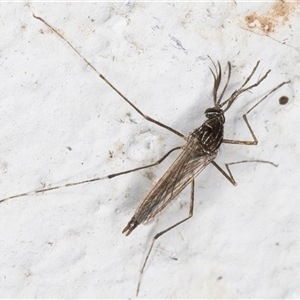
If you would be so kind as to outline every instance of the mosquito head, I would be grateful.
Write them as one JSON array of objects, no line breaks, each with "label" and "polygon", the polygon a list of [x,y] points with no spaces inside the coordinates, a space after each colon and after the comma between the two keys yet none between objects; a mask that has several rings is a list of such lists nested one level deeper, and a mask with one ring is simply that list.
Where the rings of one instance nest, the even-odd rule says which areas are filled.
[{"label": "mosquito head", "polygon": [[206,118],[208,119],[212,119],[216,118],[221,120],[222,123],[225,123],[225,119],[224,112],[220,107],[214,107],[206,109],[205,114]]}]

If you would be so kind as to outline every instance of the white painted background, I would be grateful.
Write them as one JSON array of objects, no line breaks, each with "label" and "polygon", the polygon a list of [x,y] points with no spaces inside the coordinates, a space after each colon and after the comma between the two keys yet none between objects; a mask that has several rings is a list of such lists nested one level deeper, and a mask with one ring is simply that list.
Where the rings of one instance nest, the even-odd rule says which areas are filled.
[{"label": "white painted background", "polygon": [[[249,74],[258,59],[262,61],[255,79],[271,68],[271,74],[258,88],[240,98],[227,115],[226,138],[249,139],[250,135],[241,119],[243,113],[277,84],[290,79],[291,83],[274,94],[248,117],[260,142],[256,147],[223,145],[217,160],[220,164],[243,159],[267,159],[279,164],[278,168],[263,164],[238,165],[232,170],[239,186],[234,187],[212,167],[208,167],[197,179],[194,218],[161,238],[155,247],[144,274],[140,297],[179,298],[300,298],[300,247],[299,243],[300,213],[299,188],[299,98],[300,35],[298,5],[292,4],[227,2],[223,3],[35,3],[29,4],[19,3],[1,4],[0,77],[0,198],[48,186],[92,178],[151,163],[182,141],[165,130],[144,120],[113,91],[56,35],[42,23],[31,16],[33,12],[49,22],[74,44],[87,59],[144,112],[186,134],[201,124],[204,110],[211,105],[212,79],[208,54],[224,66],[230,60],[234,68],[229,93],[240,85]],[[109,180],[11,200],[0,204],[0,298],[31,298],[125,298],[134,297],[139,271],[154,234],[186,216],[188,211],[189,188],[150,226],[139,226],[128,238],[121,234],[139,202],[176,156],[175,154],[159,167]],[[263,31],[258,20],[245,17],[255,14],[260,21],[270,24]],[[284,106],[279,105],[278,100],[284,94],[291,100]]]}]

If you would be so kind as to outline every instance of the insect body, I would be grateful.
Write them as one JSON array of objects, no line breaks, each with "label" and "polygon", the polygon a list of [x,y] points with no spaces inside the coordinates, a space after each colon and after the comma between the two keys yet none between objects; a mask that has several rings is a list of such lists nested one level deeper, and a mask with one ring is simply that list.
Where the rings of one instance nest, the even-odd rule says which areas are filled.
[{"label": "insect body", "polygon": [[182,149],[183,151],[174,162],[170,168],[162,178],[158,182],[142,202],[129,222],[122,232],[128,235],[140,224],[144,223],[155,217],[159,212],[167,206],[169,202],[173,199],[208,165],[216,158],[218,150],[222,142],[223,138],[224,125],[225,119],[223,109],[215,107],[206,110],[205,114],[208,119],[198,128],[193,131],[188,137],[187,144]]},{"label": "insect body", "polygon": [[[233,185],[237,185],[229,168],[231,164],[250,162],[254,161],[241,161],[225,165],[228,172],[225,172],[214,160],[222,143],[245,145],[256,145],[258,141],[248,121],[247,115],[259,104],[267,98],[272,93],[290,81],[283,82],[274,88],[243,115],[243,119],[246,125],[249,130],[253,140],[249,141],[230,140],[223,138],[225,118],[225,114],[240,95],[256,87],[267,78],[270,70],[265,73],[261,78],[251,85],[248,84],[259,66],[259,61],[239,89],[235,90],[226,100],[222,101],[230,80],[231,72],[231,65],[228,61],[228,71],[227,80],[221,92],[219,90],[222,79],[222,71],[220,63],[214,64],[214,70],[210,69],[214,79],[213,94],[213,107],[206,109],[205,114],[207,119],[200,127],[196,129],[188,136],[186,136],[174,129],[144,114],[128,99],[104,76],[88,61],[79,52],[68,40],[42,18],[32,15],[42,22],[52,30],[74,50],[89,67],[125,101],[138,113],[147,120],[177,135],[185,140],[186,144],[172,149],[155,163],[125,171],[112,174],[105,176],[41,189],[10,196],[0,200],[2,202],[19,197],[46,192],[52,190],[83,184],[106,179],[111,179],[115,177],[157,165],[163,161],[173,151],[181,149],[182,152],[137,208],[135,213],[123,230],[123,232],[127,237],[139,224],[143,224],[157,216],[187,185],[191,184],[191,193],[189,209],[189,213],[187,217],[155,235],[140,272],[140,277],[137,287],[136,294],[139,293],[141,278],[154,244],[157,239],[165,233],[189,219],[193,216],[194,198],[194,179],[198,175],[210,164],[217,168]],[[256,160],[255,162],[272,163],[267,161],[260,161]]]},{"label": "insect body", "polygon": [[[229,177],[214,161],[222,143],[257,145],[257,140],[249,123],[246,116],[258,103],[247,112],[243,117],[253,137],[253,141],[245,141],[223,140],[225,118],[224,114],[232,105],[239,95],[259,85],[268,75],[270,70],[259,80],[251,86],[245,87],[255,72],[259,64],[259,60],[252,72],[241,87],[232,94],[228,99],[221,103],[222,98],[228,86],[231,74],[231,64],[227,63],[229,68],[227,81],[220,96],[218,98],[218,91],[222,77],[222,71],[219,61],[217,67],[214,63],[215,73],[211,70],[214,78],[213,99],[214,97],[214,107],[209,108],[204,112],[207,119],[200,127],[196,129],[186,138],[187,142],[182,148],[183,152],[178,157],[166,173],[153,188],[141,203],[137,209],[134,215],[122,232],[128,236],[139,224],[145,223],[154,217],[163,209],[200,173],[211,163],[233,184],[237,185],[228,167]],[[266,97],[281,86],[287,82],[284,82],[271,91]],[[226,105],[225,110],[221,108]]]}]

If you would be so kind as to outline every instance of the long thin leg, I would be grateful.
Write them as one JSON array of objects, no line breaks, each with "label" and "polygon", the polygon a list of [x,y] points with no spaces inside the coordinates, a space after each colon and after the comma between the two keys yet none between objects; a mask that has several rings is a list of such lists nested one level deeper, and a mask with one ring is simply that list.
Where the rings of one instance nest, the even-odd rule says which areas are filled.
[{"label": "long thin leg", "polygon": [[267,97],[278,89],[285,84],[289,83],[291,81],[287,81],[280,84],[274,88],[265,96],[254,105],[243,115],[243,119],[247,126],[252,136],[253,140],[254,141],[241,141],[235,140],[223,139],[223,143],[233,144],[246,145],[257,145],[258,143],[258,141],[250,124],[248,120],[247,115],[256,107],[267,98]]},{"label": "long thin leg", "polygon": [[[154,245],[158,238],[186,221],[191,218],[192,218],[193,214],[194,204],[194,178],[191,183],[191,195],[190,200],[189,213],[188,217],[187,217],[171,226],[164,230],[158,233],[154,236],[150,247],[143,264],[141,269],[138,283],[136,292],[136,296],[138,296],[141,284],[143,274]],[[237,184],[233,176],[229,166],[235,164],[256,162],[263,163],[267,163],[277,167],[277,165],[271,162],[262,160],[243,160],[245,161],[241,161],[224,164],[228,172],[228,174],[214,161],[212,161],[212,163],[230,183],[231,182],[235,187]]]},{"label": "long thin leg", "polygon": [[178,147],[176,147],[172,149],[157,161],[151,164],[144,166],[112,174],[101,177],[97,177],[92,179],[85,180],[77,182],[69,183],[63,185],[59,185],[47,188],[31,191],[11,196],[1,199],[0,198],[0,203],[3,202],[16,198],[27,196],[33,194],[37,194],[53,190],[59,189],[61,188],[74,186],[97,181],[107,179],[111,179],[115,177],[133,172],[143,169],[149,168],[155,166],[159,164],[169,156],[172,152],[177,150],[182,149],[182,146]]},{"label": "long thin leg", "polygon": [[238,90],[234,91],[230,97],[225,101],[221,103],[219,103],[220,107],[223,107],[226,103],[227,105],[227,106],[224,110],[225,113],[231,106],[238,96],[245,92],[250,90],[253,88],[258,86],[262,81],[266,79],[271,70],[267,71],[263,77],[259,79],[256,83],[252,84],[251,86],[245,87],[246,85],[251,79],[259,65],[260,61],[258,61],[256,65],[249,76],[248,76],[243,84]]},{"label": "long thin leg", "polygon": [[61,34],[42,18],[37,16],[33,14],[33,17],[39,20],[52,30],[63,40],[71,47],[88,66],[106,83],[120,96],[135,110],[143,117],[148,121],[153,123],[168,130],[177,135],[187,141],[187,137],[181,133],[174,129],[150,117],[145,114],[140,110],[124,95],[103,75],[78,51],[65,37]]},{"label": "long thin leg", "polygon": [[184,219],[171,226],[164,230],[156,234],[153,238],[151,245],[147,254],[140,272],[140,275],[138,283],[136,292],[136,296],[138,296],[140,288],[142,277],[143,273],[147,263],[149,257],[154,245],[158,238],[179,225],[183,223],[189,219],[192,218],[193,214],[194,204],[194,178],[191,183],[191,192],[189,210],[189,216]]},{"label": "long thin leg", "polygon": [[228,172],[228,174],[214,161],[211,162],[222,175],[231,183],[235,186],[237,185],[237,184],[233,176],[229,166],[231,165],[245,163],[254,163],[254,162],[271,164],[272,165],[276,167],[279,166],[272,162],[263,160],[245,160],[241,161],[234,162],[228,163],[226,163],[225,166]]}]

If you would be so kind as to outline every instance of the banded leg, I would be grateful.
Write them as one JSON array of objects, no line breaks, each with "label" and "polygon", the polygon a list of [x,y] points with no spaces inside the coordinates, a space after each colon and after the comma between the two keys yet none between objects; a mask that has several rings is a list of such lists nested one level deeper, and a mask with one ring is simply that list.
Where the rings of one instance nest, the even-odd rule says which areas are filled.
[{"label": "banded leg", "polygon": [[139,114],[143,117],[148,121],[153,123],[163,128],[168,130],[177,135],[187,141],[187,137],[178,131],[150,117],[145,114],[140,110],[123,94],[102,74],[77,50],[63,35],[46,21],[42,18],[33,14],[34,18],[39,20],[42,22],[49,28],[73,49],[82,60],[109,86],[124,100]]},{"label": "banded leg", "polygon": [[154,245],[158,238],[162,236],[163,235],[189,219],[192,218],[193,214],[194,204],[194,178],[191,183],[191,192],[189,209],[189,213],[188,217],[187,217],[171,226],[164,230],[156,234],[153,238],[151,245],[147,254],[140,272],[140,275],[138,283],[136,292],[136,296],[138,296],[140,288],[142,277],[143,273],[148,261],[148,259],[152,251]]},{"label": "banded leg", "polygon": [[19,194],[18,194],[1,199],[0,198],[0,203],[3,202],[16,198],[22,197],[30,195],[37,194],[50,191],[55,190],[66,187],[68,187],[89,183],[106,179],[111,179],[115,177],[133,172],[144,169],[152,167],[158,165],[168,157],[172,152],[177,150],[182,149],[182,146],[178,147],[176,147],[172,149],[168,152],[165,155],[155,162],[151,164],[144,166],[116,173],[115,173],[101,177],[97,177],[92,179],[85,180],[77,182],[69,183],[62,185],[58,185],[47,188],[40,189]]},{"label": "banded leg", "polygon": [[235,186],[237,185],[237,183],[234,178],[231,171],[229,166],[231,165],[245,163],[254,163],[256,162],[261,163],[265,163],[270,164],[276,167],[279,166],[274,163],[269,161],[261,160],[245,160],[241,161],[234,162],[228,163],[226,163],[225,166],[228,172],[228,174],[214,161],[212,161],[212,163],[216,168],[231,184]]},{"label": "banded leg", "polygon": [[257,145],[258,143],[258,141],[250,124],[248,120],[247,115],[256,107],[265,100],[268,96],[274,92],[282,86],[290,82],[291,81],[287,81],[280,84],[274,88],[265,96],[254,105],[243,115],[243,119],[247,126],[250,132],[253,139],[253,141],[243,141],[227,139],[223,139],[223,143],[231,144],[246,145]]}]

